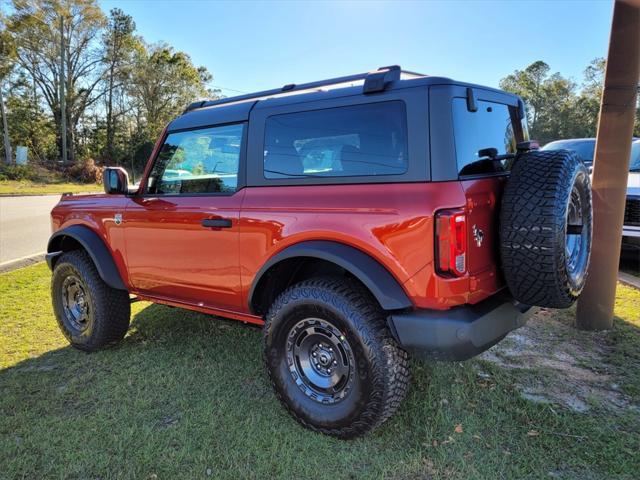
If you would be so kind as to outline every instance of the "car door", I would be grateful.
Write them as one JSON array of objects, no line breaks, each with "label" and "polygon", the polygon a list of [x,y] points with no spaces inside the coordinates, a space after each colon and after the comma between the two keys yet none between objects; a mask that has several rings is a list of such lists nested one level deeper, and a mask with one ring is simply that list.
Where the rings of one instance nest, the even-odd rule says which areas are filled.
[{"label": "car door", "polygon": [[162,144],[140,195],[131,197],[124,214],[126,256],[130,282],[136,291],[153,297],[206,307],[236,311],[240,309],[239,232],[239,214],[244,192],[239,188],[246,124],[234,124],[170,132]]}]

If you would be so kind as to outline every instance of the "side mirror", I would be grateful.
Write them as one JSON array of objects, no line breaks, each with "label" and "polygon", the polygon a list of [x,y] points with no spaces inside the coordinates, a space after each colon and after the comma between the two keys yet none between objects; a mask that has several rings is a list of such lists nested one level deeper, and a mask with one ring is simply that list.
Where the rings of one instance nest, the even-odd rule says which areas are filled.
[{"label": "side mirror", "polygon": [[105,193],[110,194],[127,194],[128,192],[129,180],[127,172],[121,167],[106,167],[103,172],[103,184]]}]

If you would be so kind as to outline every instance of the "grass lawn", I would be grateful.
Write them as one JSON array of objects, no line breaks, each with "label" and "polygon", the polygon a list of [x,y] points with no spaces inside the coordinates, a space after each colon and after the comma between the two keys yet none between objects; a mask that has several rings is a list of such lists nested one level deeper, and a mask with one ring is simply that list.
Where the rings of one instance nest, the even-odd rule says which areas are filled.
[{"label": "grass lawn", "polygon": [[14,180],[4,180],[0,182],[0,194],[32,195],[59,194],[69,192],[73,193],[100,192],[104,191],[102,185],[94,184],[72,183],[67,182],[51,183],[39,183],[27,180],[18,181]]},{"label": "grass lawn", "polygon": [[150,479],[197,478],[390,478],[394,479],[441,478],[570,478],[583,479],[638,478],[640,462],[640,291],[619,285],[615,329],[604,334],[580,333],[581,339],[604,338],[612,380],[624,387],[632,405],[614,410],[596,401],[585,414],[555,404],[535,403],[522,397],[516,387],[520,372],[483,360],[449,364],[412,361],[413,383],[408,397],[396,416],[370,436],[352,441],[340,441],[307,431],[294,422],[278,404],[262,371],[259,328],[157,305],[134,303],[131,329],[121,346],[90,355],[68,347],[57,327],[50,306],[48,269],[42,264],[0,275],[0,478],[127,478]]}]

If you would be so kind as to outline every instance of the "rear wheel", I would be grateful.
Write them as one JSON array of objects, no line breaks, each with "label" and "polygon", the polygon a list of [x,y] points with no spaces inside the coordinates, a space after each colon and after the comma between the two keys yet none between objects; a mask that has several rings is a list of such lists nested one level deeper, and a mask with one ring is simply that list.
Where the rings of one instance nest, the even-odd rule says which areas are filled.
[{"label": "rear wheel", "polygon": [[500,217],[500,247],[503,270],[508,287],[516,299],[524,303],[545,307],[566,308],[577,299],[585,284],[591,245],[592,219],[590,180],[588,170],[575,154],[566,150],[532,151],[519,156],[515,161],[503,195]]},{"label": "rear wheel", "polygon": [[381,424],[396,411],[406,393],[409,377],[407,353],[397,345],[387,330],[384,314],[367,291],[354,282],[339,278],[319,278],[301,282],[288,289],[277,298],[267,315],[264,331],[264,353],[267,370],[277,396],[295,419],[312,430],[343,438],[349,438],[364,434]]},{"label": "rear wheel", "polygon": [[53,307],[60,329],[73,347],[87,351],[93,351],[116,343],[124,337],[128,329],[130,317],[130,304],[128,292],[111,288],[100,277],[90,257],[84,251],[76,250],[63,254],[57,261],[53,272],[51,288]]}]

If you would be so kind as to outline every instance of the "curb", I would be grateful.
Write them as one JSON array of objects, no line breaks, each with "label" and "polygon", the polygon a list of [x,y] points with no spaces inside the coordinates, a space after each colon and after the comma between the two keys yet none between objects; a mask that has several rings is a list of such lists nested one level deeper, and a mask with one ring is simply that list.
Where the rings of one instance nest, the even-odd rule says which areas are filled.
[{"label": "curb", "polygon": [[45,252],[33,255],[24,257],[6,262],[0,264],[0,273],[5,273],[41,262],[45,260]]},{"label": "curb", "polygon": [[637,277],[633,275],[623,272],[619,271],[621,272],[618,272],[618,278],[620,282],[628,286],[630,286],[640,290],[640,277]]},{"label": "curb", "polygon": [[[4,193],[0,194],[0,198],[9,197],[7,198],[16,197],[27,197],[50,196],[56,196],[60,197],[66,193],[65,191],[60,193]],[[92,192],[73,192],[72,195],[84,195],[99,194],[104,192],[97,191]]]}]

